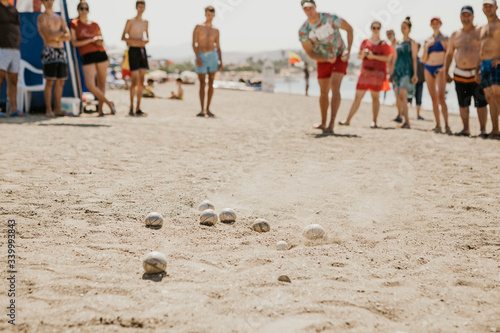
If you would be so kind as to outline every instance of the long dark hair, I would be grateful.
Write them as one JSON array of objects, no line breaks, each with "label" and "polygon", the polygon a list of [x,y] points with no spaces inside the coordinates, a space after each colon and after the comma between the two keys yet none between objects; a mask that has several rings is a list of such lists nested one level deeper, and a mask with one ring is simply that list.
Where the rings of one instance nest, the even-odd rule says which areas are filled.
[{"label": "long dark hair", "polygon": [[89,7],[89,5],[85,0],[81,0],[78,4],[77,6],[78,16],[78,20],[80,17],[80,9],[81,5],[86,4],[87,7]]}]

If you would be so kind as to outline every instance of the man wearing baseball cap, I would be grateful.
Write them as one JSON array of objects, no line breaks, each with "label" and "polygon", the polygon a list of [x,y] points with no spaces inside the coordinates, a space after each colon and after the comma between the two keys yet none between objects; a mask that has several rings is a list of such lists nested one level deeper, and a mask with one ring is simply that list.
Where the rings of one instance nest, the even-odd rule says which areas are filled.
[{"label": "man wearing baseball cap", "polygon": [[[308,56],[317,62],[318,79],[321,90],[320,100],[321,118],[321,123],[313,127],[316,129],[322,130],[324,134],[334,134],[333,130],[336,116],[341,101],[340,88],[342,81],[347,71],[348,62],[353,41],[353,29],[346,21],[334,14],[320,13],[316,11],[316,5],[314,0],[302,0],[301,5],[308,18],[299,31],[299,39],[302,43],[304,49]],[[339,29],[347,30],[348,42],[347,48],[341,36]],[[331,120],[327,126],[327,119],[328,109],[331,104]],[[333,98],[329,102],[329,93],[331,89]]]},{"label": "man wearing baseball cap", "polygon": [[500,20],[497,14],[498,7],[496,0],[483,0],[483,12],[486,16],[488,20],[488,24],[482,27],[480,37],[481,41],[480,52],[480,58],[481,62],[477,65],[476,71],[481,70],[480,79],[476,72],[476,80],[481,82],[485,92],[486,98],[490,106],[490,113],[493,127],[489,137],[500,139],[499,121],[500,107]]},{"label": "man wearing baseball cap", "polygon": [[[479,61],[480,35],[481,29],[474,25],[474,9],[470,6],[463,6],[460,13],[460,18],[463,25],[462,29],[455,31],[450,37],[446,56],[445,69],[449,82],[454,80],[460,108],[460,112],[464,128],[457,135],[467,136],[471,135],[469,124],[469,108],[473,96],[475,106],[477,110],[480,126],[480,137],[486,137],[487,111],[487,103],[483,89],[475,80],[476,70],[476,66]],[[454,57],[456,65],[454,70],[453,79],[449,74],[449,70]]]}]

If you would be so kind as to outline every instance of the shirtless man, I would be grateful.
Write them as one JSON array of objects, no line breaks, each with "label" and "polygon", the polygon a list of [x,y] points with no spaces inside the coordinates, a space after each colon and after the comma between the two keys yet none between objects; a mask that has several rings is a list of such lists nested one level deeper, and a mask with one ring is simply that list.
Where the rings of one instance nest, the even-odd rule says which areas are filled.
[{"label": "shirtless man", "polygon": [[[473,96],[479,119],[480,127],[480,137],[486,137],[487,111],[487,103],[483,89],[475,80],[476,70],[476,66],[479,61],[480,35],[481,30],[474,25],[474,9],[470,6],[464,6],[461,10],[460,16],[463,28],[453,33],[449,40],[448,45],[445,62],[445,73],[447,74],[448,82],[454,80],[460,108],[460,112],[464,128],[457,135],[467,136],[471,135],[469,124],[469,108]],[[456,65],[453,79],[449,74],[449,70],[454,57]]]},{"label": "shirtless man", "polygon": [[[321,90],[320,97],[321,123],[313,127],[316,129],[322,130],[324,134],[334,134],[334,128],[335,120],[341,101],[340,87],[347,70],[348,62],[353,41],[353,28],[343,19],[334,14],[320,13],[316,11],[316,5],[314,0],[302,0],[301,5],[308,19],[306,21],[299,30],[299,38],[305,51],[310,58],[317,61],[318,82]],[[340,33],[340,29],[347,31],[348,39],[348,43],[347,48]],[[331,107],[331,120],[327,127],[327,118],[329,103]],[[330,89],[332,92],[332,98],[330,104],[329,97]]]},{"label": "shirtless man", "polygon": [[[71,40],[70,32],[63,18],[53,12],[53,8],[54,0],[42,0],[45,10],[38,18],[38,30],[43,40],[44,44],[42,55],[42,61],[44,76],[46,83],[44,93],[46,108],[46,117],[64,116],[66,114],[61,111],[61,100],[63,92],[63,87],[68,76],[67,61],[67,57],[63,42]],[[54,89],[54,108],[52,108],[52,92]]]},{"label": "shirtless man", "polygon": [[[220,46],[220,31],[211,24],[215,16],[215,8],[211,6],[205,8],[206,22],[195,27],[193,34],[193,48],[196,58],[196,72],[198,75],[200,83],[200,89],[199,93],[201,108],[201,112],[196,115],[199,117],[203,117],[207,116],[212,117],[216,117],[210,110],[210,106],[214,91],[213,84],[216,71],[223,71],[222,56]],[[205,96],[206,76],[208,73],[208,80],[207,105],[206,109],[204,108]]]},{"label": "shirtless man", "polygon": [[[138,0],[136,3],[137,17],[128,20],[122,35],[122,41],[126,42],[129,49],[128,52],[130,72],[131,72],[130,99],[130,103],[129,116],[145,116],[148,115],[141,110],[141,100],[143,95],[145,74],[149,68],[147,54],[145,47],[149,41],[148,26],[148,21],[141,18],[145,10],[145,0]],[[135,111],[134,115],[134,97],[137,98]]]},{"label": "shirtless man", "polygon": [[[500,106],[500,20],[496,12],[498,8],[496,0],[483,0],[483,11],[488,20],[488,24],[481,28],[480,39],[481,39],[480,54],[480,61],[477,66],[476,71],[476,81],[481,82],[488,102],[490,106],[490,112],[493,128],[489,136],[496,139],[500,138],[499,122]],[[481,69],[481,75],[478,74]]]}]

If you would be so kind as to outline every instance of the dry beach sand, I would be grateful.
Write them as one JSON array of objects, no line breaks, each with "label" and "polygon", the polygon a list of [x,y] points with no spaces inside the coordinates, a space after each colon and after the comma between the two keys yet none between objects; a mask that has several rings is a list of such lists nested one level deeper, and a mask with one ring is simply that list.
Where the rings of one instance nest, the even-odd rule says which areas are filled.
[{"label": "dry beach sand", "polygon": [[[0,314],[0,330],[26,332],[413,332],[500,332],[500,141],[432,134],[433,121],[413,122],[414,130],[398,130],[390,120],[395,114],[394,108],[382,107],[379,124],[384,129],[370,130],[371,105],[364,105],[350,127],[336,127],[337,136],[322,136],[310,128],[318,119],[317,98],[217,90],[212,108],[218,119],[201,119],[194,116],[198,112],[197,86],[185,86],[185,101],[145,100],[143,110],[150,113],[147,118],[127,117],[127,92],[114,90],[108,94],[119,104],[117,116],[48,119],[40,116],[0,121],[0,183],[1,187],[2,251],[6,267],[6,220],[16,218],[18,251],[17,298],[18,310],[15,329],[7,323],[8,316]],[[230,206],[239,215],[235,225],[199,226],[197,204],[206,198],[214,202],[217,211]],[[168,260],[167,275],[159,282],[143,279],[142,257],[152,250],[165,253]],[[301,237],[302,228],[311,223],[320,223],[327,231],[328,239],[314,244]],[[143,219],[152,210],[162,213],[166,222],[161,230],[145,229]],[[249,228],[254,219],[263,217],[271,223],[271,232],[260,235]],[[6,274],[3,270],[0,297],[1,308],[8,306]],[[293,247],[287,251],[276,251],[276,242],[284,240]],[[345,118],[351,102],[343,101],[338,120]],[[157,92],[166,96],[175,87],[171,84],[158,87]],[[460,118],[452,116],[452,129],[460,130]],[[292,283],[278,282],[279,275],[288,275]],[[479,126],[474,118],[472,129],[477,135]],[[431,112],[423,112],[424,117],[432,119]]]}]

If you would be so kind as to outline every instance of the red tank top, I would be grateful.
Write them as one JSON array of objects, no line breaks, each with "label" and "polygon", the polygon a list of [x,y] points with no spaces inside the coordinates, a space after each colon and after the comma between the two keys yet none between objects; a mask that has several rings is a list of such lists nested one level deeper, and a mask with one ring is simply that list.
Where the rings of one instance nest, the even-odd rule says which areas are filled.
[{"label": "red tank top", "polygon": [[[78,18],[71,21],[70,28],[75,30],[77,40],[81,40],[90,39],[98,35],[100,28],[98,24],[92,21],[90,24],[83,24]],[[105,52],[105,48],[94,43],[92,43],[78,48],[81,56],[89,53],[96,52]]]}]

